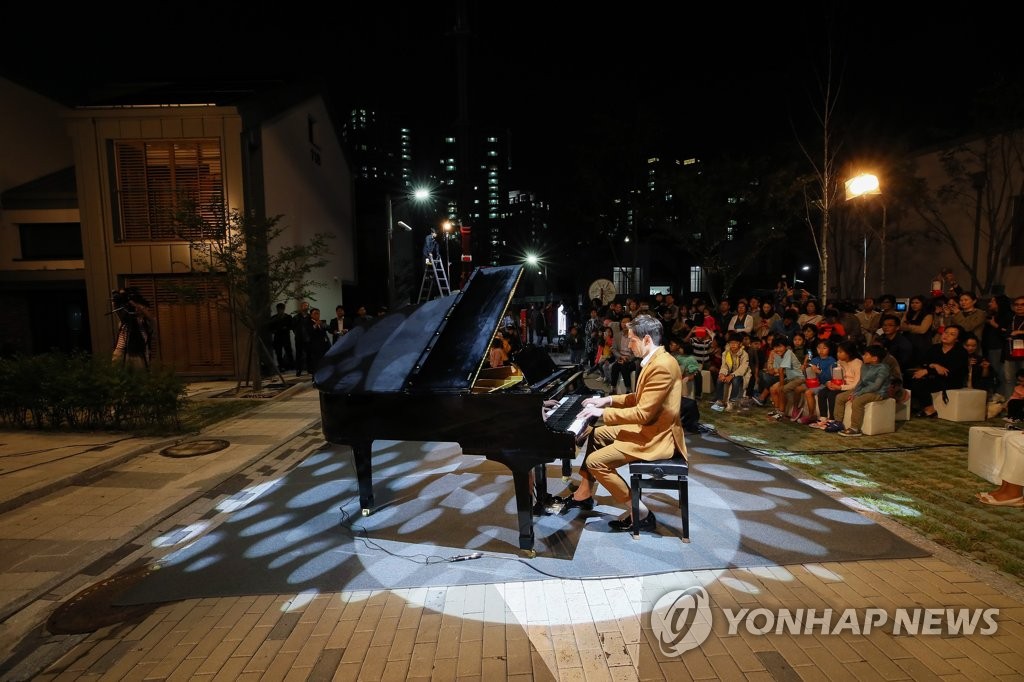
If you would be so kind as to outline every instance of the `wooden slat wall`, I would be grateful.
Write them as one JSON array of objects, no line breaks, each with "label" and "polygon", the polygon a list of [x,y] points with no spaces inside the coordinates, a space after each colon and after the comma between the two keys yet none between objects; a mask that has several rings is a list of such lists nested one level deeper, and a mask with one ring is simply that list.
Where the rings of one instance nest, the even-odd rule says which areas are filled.
[{"label": "wooden slat wall", "polygon": [[[230,314],[222,307],[226,297],[226,289],[222,280],[213,281],[205,276],[200,279],[156,275],[152,276],[132,275],[123,277],[124,286],[136,286],[140,294],[154,304],[157,321],[153,350],[154,362],[173,366],[178,374],[191,376],[226,377],[235,376],[234,332]],[[200,287],[200,301],[196,303],[184,301],[175,288],[186,284]]]},{"label": "wooden slat wall", "polygon": [[197,140],[123,140],[114,142],[114,152],[120,241],[172,241],[203,238],[209,235],[202,232],[188,233],[173,221],[173,214],[178,197],[184,195],[196,200],[206,225],[221,234],[224,228],[224,186],[220,139],[201,139]]}]

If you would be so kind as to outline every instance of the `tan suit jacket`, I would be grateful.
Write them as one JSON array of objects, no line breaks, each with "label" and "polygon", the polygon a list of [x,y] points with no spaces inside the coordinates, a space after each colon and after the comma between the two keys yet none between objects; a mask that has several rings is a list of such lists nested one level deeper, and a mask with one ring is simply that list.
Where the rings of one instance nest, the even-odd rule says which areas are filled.
[{"label": "tan suit jacket", "polygon": [[648,461],[671,458],[677,450],[686,458],[687,454],[680,418],[682,391],[681,375],[678,363],[663,347],[659,347],[638,376],[635,393],[612,396],[612,403],[603,413],[604,425],[618,427],[615,436],[616,448],[626,454]]}]

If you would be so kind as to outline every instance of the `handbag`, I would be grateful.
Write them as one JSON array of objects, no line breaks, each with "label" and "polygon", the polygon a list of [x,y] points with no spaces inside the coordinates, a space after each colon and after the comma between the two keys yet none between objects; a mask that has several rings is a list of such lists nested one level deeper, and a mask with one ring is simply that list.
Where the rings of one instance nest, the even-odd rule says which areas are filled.
[{"label": "handbag", "polygon": [[1008,339],[1009,349],[1009,357],[1015,359],[1024,359],[1024,338],[1018,337],[1011,337]]}]

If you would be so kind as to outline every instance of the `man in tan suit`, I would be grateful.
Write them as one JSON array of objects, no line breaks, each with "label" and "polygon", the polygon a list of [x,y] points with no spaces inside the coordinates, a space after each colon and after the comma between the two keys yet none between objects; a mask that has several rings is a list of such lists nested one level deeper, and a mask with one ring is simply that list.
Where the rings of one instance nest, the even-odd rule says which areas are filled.
[{"label": "man in tan suit", "polygon": [[[629,486],[616,470],[631,461],[651,461],[672,458],[677,451],[685,458],[687,454],[680,419],[682,392],[681,376],[678,363],[662,346],[663,328],[660,321],[648,315],[639,315],[628,327],[629,344],[634,357],[640,358],[640,372],[634,393],[585,399],[580,416],[592,416],[603,419],[604,424],[596,429],[591,436],[580,472],[583,481],[572,497],[566,498],[564,509],[593,509],[593,494],[596,483],[602,484],[617,502],[628,508],[620,518],[609,522],[612,530],[621,531],[631,529]],[[643,531],[655,528],[655,517],[641,501],[639,526]]]}]

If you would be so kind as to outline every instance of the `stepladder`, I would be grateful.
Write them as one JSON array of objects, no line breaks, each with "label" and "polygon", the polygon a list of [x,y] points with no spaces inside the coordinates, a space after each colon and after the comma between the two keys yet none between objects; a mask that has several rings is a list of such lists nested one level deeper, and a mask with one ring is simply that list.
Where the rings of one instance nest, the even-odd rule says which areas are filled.
[{"label": "stepladder", "polygon": [[437,296],[446,296],[450,294],[450,287],[444,264],[440,257],[435,256],[425,259],[423,277],[417,303],[421,303],[434,298],[436,288]]}]

